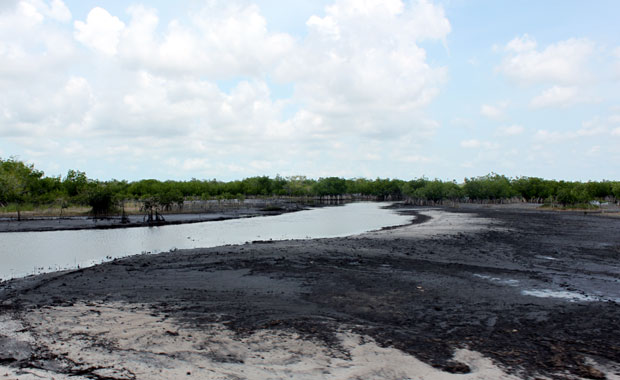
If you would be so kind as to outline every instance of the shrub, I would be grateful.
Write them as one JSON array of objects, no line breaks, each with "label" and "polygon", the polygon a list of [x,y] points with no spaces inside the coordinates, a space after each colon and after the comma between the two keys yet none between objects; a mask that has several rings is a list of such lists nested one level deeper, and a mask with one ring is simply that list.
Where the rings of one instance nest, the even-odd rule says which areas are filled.
[{"label": "shrub", "polygon": [[97,185],[91,189],[88,193],[87,199],[88,205],[92,207],[91,213],[95,216],[101,216],[106,215],[113,210],[114,202],[114,195],[112,191],[106,186],[101,185]]}]

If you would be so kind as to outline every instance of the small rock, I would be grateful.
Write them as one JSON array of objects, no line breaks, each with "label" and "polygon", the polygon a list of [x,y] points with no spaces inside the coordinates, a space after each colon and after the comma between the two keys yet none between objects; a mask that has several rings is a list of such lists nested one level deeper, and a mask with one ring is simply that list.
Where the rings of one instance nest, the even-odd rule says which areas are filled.
[{"label": "small rock", "polygon": [[583,377],[590,379],[606,379],[606,375],[602,372],[595,368],[589,365],[581,365],[578,369],[578,374]]},{"label": "small rock", "polygon": [[446,372],[458,374],[463,374],[470,373],[471,371],[470,367],[467,365],[461,362],[455,361],[451,361],[446,364],[442,369]]}]

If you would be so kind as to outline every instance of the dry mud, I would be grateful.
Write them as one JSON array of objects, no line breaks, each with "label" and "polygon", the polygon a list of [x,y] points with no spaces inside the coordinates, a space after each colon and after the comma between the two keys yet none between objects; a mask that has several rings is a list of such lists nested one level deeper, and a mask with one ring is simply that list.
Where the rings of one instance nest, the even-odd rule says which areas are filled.
[{"label": "dry mud", "polygon": [[410,225],[347,238],[268,242],[135,256],[80,270],[29,277],[0,284],[0,378],[168,379],[179,378],[246,379],[320,378],[333,379],[377,379],[620,378],[620,219],[579,214],[482,208],[462,210],[432,209],[402,209],[418,219]]}]

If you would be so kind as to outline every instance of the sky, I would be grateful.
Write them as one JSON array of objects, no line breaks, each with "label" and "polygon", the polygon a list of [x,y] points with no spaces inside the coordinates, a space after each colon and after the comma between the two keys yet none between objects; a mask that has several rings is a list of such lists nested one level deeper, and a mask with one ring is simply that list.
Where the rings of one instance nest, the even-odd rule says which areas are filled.
[{"label": "sky", "polygon": [[407,180],[422,177],[457,181],[494,172],[511,177],[527,176],[580,181],[620,179],[620,8],[619,1],[375,0],[294,0],[288,1],[146,0],[142,1],[90,0],[0,0],[0,158],[17,157],[52,176],[65,175],[69,169],[85,171],[89,178],[137,180],[146,178],[185,180],[192,178],[230,180],[259,175],[280,176],[394,178]]}]

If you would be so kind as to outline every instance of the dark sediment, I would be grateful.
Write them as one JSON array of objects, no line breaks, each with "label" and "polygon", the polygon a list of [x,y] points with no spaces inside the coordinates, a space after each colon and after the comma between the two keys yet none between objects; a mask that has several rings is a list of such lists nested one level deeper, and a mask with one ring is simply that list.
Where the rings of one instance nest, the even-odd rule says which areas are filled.
[{"label": "dark sediment", "polygon": [[275,207],[253,206],[246,206],[235,208],[225,208],[203,212],[183,213],[173,213],[163,214],[164,220],[148,223],[143,215],[128,215],[125,221],[119,216],[96,217],[88,216],[50,217],[37,217],[25,218],[20,221],[13,218],[0,218],[0,232],[36,232],[66,230],[99,229],[142,227],[153,225],[167,225],[196,223],[253,217],[278,215],[307,209],[307,206],[297,203],[283,203]]},{"label": "dark sediment", "polygon": [[[467,347],[491,358],[512,373],[519,373],[526,378],[543,374],[554,378],[565,372],[580,377],[596,378],[603,375],[587,363],[587,358],[613,366],[620,362],[620,219],[569,213],[537,212],[518,210],[490,210],[482,209],[459,211],[494,219],[499,228],[446,236],[398,238],[345,238],[274,242],[181,251],[154,255],[135,256],[72,272],[49,274],[0,283],[0,312],[22,313],[47,305],[70,305],[77,302],[116,301],[148,304],[156,311],[197,327],[214,322],[222,322],[241,335],[260,329],[293,329],[305,336],[322,339],[329,344],[338,345],[334,332],[344,327],[372,337],[381,345],[395,347],[439,368],[456,373],[467,372],[462,364],[450,361],[455,348]],[[522,291],[546,289],[589,297],[581,299],[542,298],[524,295]],[[0,356],[0,361],[28,367],[30,358]]]}]

